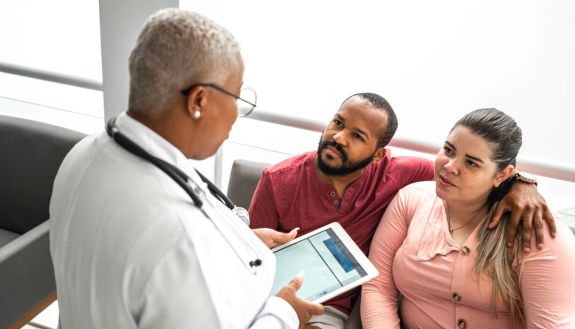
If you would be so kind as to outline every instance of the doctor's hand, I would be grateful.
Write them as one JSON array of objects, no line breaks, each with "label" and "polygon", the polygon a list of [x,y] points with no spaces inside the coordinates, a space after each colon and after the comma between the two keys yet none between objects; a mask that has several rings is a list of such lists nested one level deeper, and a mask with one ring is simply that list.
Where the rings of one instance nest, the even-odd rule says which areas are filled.
[{"label": "doctor's hand", "polygon": [[269,248],[273,248],[277,246],[288,242],[292,240],[296,237],[299,228],[294,229],[288,233],[284,233],[268,228],[260,228],[256,229],[252,229],[253,233]]},{"label": "doctor's hand", "polygon": [[294,309],[298,317],[300,323],[299,328],[304,329],[320,328],[314,326],[308,325],[308,322],[313,315],[320,315],[324,313],[324,307],[320,304],[312,303],[305,300],[301,299],[295,295],[303,283],[303,275],[298,275],[279,291],[276,296],[286,300]]}]

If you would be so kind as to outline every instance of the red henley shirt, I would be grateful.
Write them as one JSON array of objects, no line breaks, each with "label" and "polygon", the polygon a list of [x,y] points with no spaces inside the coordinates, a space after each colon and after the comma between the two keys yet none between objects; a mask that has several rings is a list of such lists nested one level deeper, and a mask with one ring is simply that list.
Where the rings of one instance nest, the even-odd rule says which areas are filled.
[{"label": "red henley shirt", "polygon": [[[385,157],[376,164],[368,165],[359,179],[349,185],[342,198],[338,197],[336,190],[330,185],[321,181],[316,175],[314,167],[317,152],[305,153],[283,161],[265,169],[254,194],[249,210],[252,228],[272,228],[279,231],[288,232],[294,228],[301,227],[298,236],[335,221],[339,222],[364,253],[368,253],[372,238],[384,211],[399,189],[413,182],[433,179],[434,171],[432,161],[415,157],[391,157],[389,149]],[[360,289],[356,289],[323,303],[350,314],[352,299]]]}]

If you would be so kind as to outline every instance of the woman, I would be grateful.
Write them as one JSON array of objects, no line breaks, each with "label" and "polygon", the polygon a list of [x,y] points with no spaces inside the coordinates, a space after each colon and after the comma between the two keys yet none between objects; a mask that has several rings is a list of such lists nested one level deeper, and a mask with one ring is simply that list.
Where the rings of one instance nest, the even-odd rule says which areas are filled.
[{"label": "woman", "polygon": [[[546,242],[543,249],[534,248],[534,238],[530,254],[523,254],[516,248],[506,248],[504,224],[490,231],[487,226],[505,186],[504,182],[514,174],[516,158],[522,142],[521,130],[512,118],[495,109],[481,109],[469,113],[455,124],[435,160],[435,182],[415,183],[401,190],[387,209],[376,232],[371,246],[370,257],[380,272],[379,277],[364,285],[362,293],[362,321],[365,328],[399,328],[401,319],[402,327],[410,328],[572,328],[575,323],[575,281],[572,277],[575,267],[575,239],[567,226],[557,222],[557,238]],[[398,292],[404,297],[398,301]]]},{"label": "woman", "polygon": [[269,296],[275,272],[274,255],[231,210],[212,194],[188,159],[201,160],[213,155],[227,137],[238,115],[238,101],[253,109],[255,100],[240,98],[244,68],[238,44],[230,33],[205,17],[188,11],[168,8],[152,16],[145,24],[129,59],[130,77],[129,109],[108,125],[108,131],[85,138],[66,157],[56,177],[50,207],[50,245],[55,272],[62,328],[296,328],[315,314],[321,313],[323,307],[296,298],[295,292],[301,284],[301,278],[292,281],[275,296]]}]

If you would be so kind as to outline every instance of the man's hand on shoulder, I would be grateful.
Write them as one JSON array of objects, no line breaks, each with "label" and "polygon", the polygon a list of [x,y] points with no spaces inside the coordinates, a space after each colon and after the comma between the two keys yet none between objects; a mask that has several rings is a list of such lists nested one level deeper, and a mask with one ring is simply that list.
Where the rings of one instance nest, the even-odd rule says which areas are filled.
[{"label": "man's hand on shoulder", "polygon": [[514,182],[510,190],[500,202],[488,227],[493,228],[498,224],[505,213],[510,211],[510,218],[508,222],[506,243],[508,247],[513,246],[517,230],[520,222],[522,222],[522,229],[521,236],[523,251],[527,254],[530,250],[531,236],[533,229],[535,230],[536,246],[541,249],[544,241],[544,220],[547,224],[551,237],[556,237],[556,229],[553,216],[547,205],[545,199],[538,193],[536,183],[521,180]]}]

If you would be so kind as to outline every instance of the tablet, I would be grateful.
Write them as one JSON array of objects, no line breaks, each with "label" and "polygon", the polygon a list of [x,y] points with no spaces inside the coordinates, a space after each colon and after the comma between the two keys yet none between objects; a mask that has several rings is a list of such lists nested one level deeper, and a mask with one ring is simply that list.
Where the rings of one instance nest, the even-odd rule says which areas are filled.
[{"label": "tablet", "polygon": [[345,231],[339,223],[332,223],[297,238],[285,244],[272,249],[276,257],[276,273],[271,295],[274,295],[285,286],[301,271],[305,271],[303,284],[296,294],[300,298],[317,303],[321,303],[362,284],[378,275],[377,270]]}]

